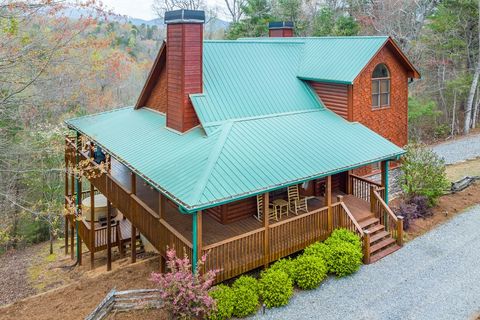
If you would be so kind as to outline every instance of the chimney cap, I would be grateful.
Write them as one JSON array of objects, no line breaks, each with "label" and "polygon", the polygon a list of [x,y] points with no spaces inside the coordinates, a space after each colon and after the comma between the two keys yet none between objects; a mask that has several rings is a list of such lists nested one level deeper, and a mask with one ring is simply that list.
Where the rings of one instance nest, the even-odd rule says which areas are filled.
[{"label": "chimney cap", "polygon": [[199,23],[203,24],[205,21],[205,12],[201,10],[193,10],[181,9],[179,10],[169,11],[165,12],[164,19],[165,24],[169,24],[190,23]]},{"label": "chimney cap", "polygon": [[294,27],[294,23],[291,21],[277,21],[275,22],[269,22],[269,26],[268,24],[269,29],[293,29]]}]

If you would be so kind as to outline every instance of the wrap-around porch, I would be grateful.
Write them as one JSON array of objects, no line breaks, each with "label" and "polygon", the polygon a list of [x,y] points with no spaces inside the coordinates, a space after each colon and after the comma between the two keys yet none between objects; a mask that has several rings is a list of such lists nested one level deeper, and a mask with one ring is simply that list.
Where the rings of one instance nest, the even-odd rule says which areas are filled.
[{"label": "wrap-around porch", "polygon": [[[278,219],[257,219],[258,213],[256,197],[235,202],[239,204],[243,201],[241,215],[238,206],[230,210],[224,206],[219,206],[189,214],[181,212],[176,205],[154,189],[145,181],[113,158],[108,160],[108,171],[101,175],[87,177],[94,191],[104,194],[113,210],[118,210],[131,224],[131,233],[132,261],[134,261],[136,234],[140,233],[165,257],[167,247],[176,249],[179,253],[184,252],[194,261],[203,254],[207,255],[205,269],[215,269],[220,270],[216,281],[221,281],[259,267],[301,250],[313,242],[325,240],[335,228],[346,228],[358,234],[363,239],[366,262],[370,262],[370,246],[378,251],[378,242],[384,239],[377,232],[371,239],[367,228],[375,224],[375,228],[379,230],[378,225],[382,226],[383,237],[389,235],[400,245],[402,237],[398,221],[385,203],[386,190],[382,187],[388,181],[388,162],[383,162],[383,183],[379,184],[346,172],[314,181],[314,188],[300,189],[303,197],[307,199],[307,210],[296,215],[291,211],[286,214],[279,215]],[[265,203],[280,199],[287,200],[286,189],[260,195]],[[76,152],[76,146],[72,141],[67,139],[67,148]],[[75,196],[72,188],[65,199],[71,199]],[[88,160],[88,154],[81,150],[80,157]],[[263,217],[268,216],[266,205],[263,209]],[[96,241],[94,236],[89,235],[89,241]],[[105,248],[110,251],[112,246],[107,243]],[[67,161],[76,161],[72,156]]]}]

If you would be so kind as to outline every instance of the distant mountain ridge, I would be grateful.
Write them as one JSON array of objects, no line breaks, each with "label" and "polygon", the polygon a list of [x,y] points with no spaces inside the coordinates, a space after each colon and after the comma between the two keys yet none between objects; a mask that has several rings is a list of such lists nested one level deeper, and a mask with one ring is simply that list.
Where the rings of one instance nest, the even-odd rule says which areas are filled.
[{"label": "distant mountain ridge", "polygon": [[[149,20],[122,15],[112,14],[107,15],[107,20],[116,22],[121,23],[126,23],[130,22],[134,25],[139,26],[143,24],[147,26],[157,26],[161,28],[165,26],[162,18],[157,18]],[[86,16],[93,13],[91,10],[79,8],[67,8],[69,9],[64,9],[62,13],[68,17],[73,19],[77,19],[82,16]],[[211,28],[213,30],[227,29],[230,24],[230,22],[217,18],[213,18],[207,23],[207,27]]]}]

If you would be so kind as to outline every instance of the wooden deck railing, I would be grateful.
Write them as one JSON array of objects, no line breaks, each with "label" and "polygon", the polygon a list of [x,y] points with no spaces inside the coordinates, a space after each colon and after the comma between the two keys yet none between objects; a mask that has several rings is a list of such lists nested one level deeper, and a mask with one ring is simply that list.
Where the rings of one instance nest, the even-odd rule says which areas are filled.
[{"label": "wooden deck railing", "polygon": [[348,179],[350,179],[349,185],[351,186],[351,194],[358,198],[362,199],[365,201],[370,202],[370,190],[371,186],[380,187],[381,187],[381,184],[375,182],[368,179],[351,174],[349,174]]},{"label": "wooden deck railing", "polygon": [[265,247],[264,246],[264,228],[260,228],[250,232],[203,247],[203,254],[207,254],[205,270],[218,270],[216,281],[219,282],[243,273],[261,266],[264,264]]},{"label": "wooden deck railing", "polygon": [[386,203],[384,200],[384,191],[382,194],[382,188],[372,187],[370,191],[371,195],[371,211],[374,213],[375,217],[379,219],[381,224],[385,226],[386,231],[388,231],[392,238],[396,239],[398,245],[403,246],[403,217],[397,217]]},{"label": "wooden deck railing", "polygon": [[307,246],[317,241],[323,241],[329,236],[328,223],[328,207],[324,207],[295,217],[293,218],[278,222],[270,225],[269,237],[270,245],[270,256],[269,261],[274,261],[303,249]]},{"label": "wooden deck railing", "polygon": [[361,238],[363,238],[364,234],[363,230],[350,211],[344,202],[338,202],[332,205],[333,217],[333,228],[336,229],[340,228],[344,228],[357,234]]},{"label": "wooden deck railing", "polygon": [[161,254],[165,256],[167,248],[175,249],[178,256],[183,257],[183,253],[186,253],[190,260],[192,259],[193,255],[193,247],[191,242],[182,235],[163,219],[159,220],[159,227],[156,232],[159,237],[159,246],[158,248]]},{"label": "wooden deck railing", "polygon": [[[179,254],[185,252],[191,260],[192,256],[192,243],[184,237],[164,220],[153,210],[129,190],[128,190],[110,174],[96,174],[88,180],[96,187],[96,189],[107,197],[114,207],[118,209],[152,244],[164,254],[167,247],[175,249]],[[90,247],[89,229],[81,222],[82,227],[79,232],[84,242]],[[99,170],[99,165],[92,161],[89,157],[87,153],[80,151],[80,159],[84,160],[88,159],[95,170]],[[76,151],[76,146],[73,140],[66,138],[66,149]],[[71,151],[68,156],[70,161],[75,161],[75,156],[71,156]],[[102,239],[104,235],[96,233],[96,239]],[[89,196],[89,191],[81,193]],[[105,238],[106,240],[106,232],[102,228],[100,232],[105,232]]]}]

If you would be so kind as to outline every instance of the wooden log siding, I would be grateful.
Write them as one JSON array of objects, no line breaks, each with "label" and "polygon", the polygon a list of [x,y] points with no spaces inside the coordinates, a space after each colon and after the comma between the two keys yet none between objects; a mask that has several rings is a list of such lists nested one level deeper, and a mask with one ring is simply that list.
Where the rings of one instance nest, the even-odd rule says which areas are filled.
[{"label": "wooden log siding", "polygon": [[327,83],[314,82],[310,82],[310,85],[320,98],[326,107],[334,112],[339,115],[348,120],[349,116],[349,100],[348,87],[347,85]]}]

